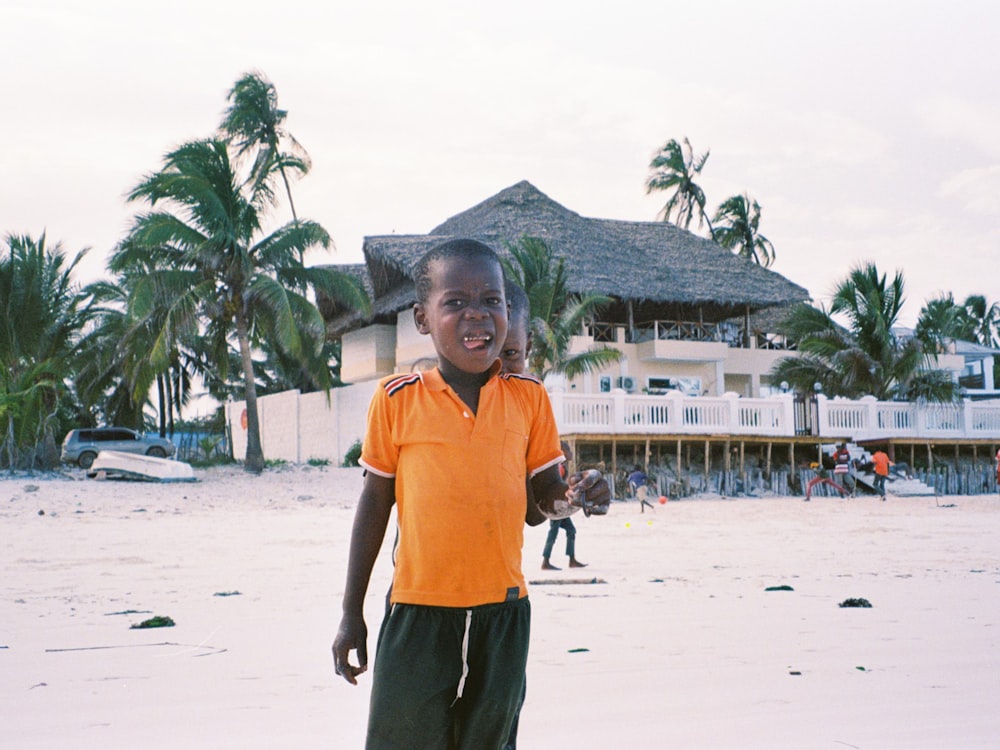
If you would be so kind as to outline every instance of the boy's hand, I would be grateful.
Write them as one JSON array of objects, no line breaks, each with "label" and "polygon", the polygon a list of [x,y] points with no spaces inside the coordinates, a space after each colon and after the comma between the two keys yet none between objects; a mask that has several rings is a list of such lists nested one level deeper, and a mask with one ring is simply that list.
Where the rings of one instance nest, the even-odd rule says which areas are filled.
[{"label": "boy's hand", "polygon": [[[332,649],[336,674],[341,676],[352,685],[357,685],[357,676],[367,671],[368,662],[367,651],[367,627],[361,617],[351,618],[345,616],[342,620],[333,644]],[[357,667],[349,663],[349,653],[352,649],[356,651],[359,663]]]},{"label": "boy's hand", "polygon": [[604,515],[608,513],[611,497],[610,488],[600,472],[596,470],[588,470],[581,472],[576,472],[567,478],[568,489],[566,496],[571,505],[582,508],[586,516],[594,515]]}]

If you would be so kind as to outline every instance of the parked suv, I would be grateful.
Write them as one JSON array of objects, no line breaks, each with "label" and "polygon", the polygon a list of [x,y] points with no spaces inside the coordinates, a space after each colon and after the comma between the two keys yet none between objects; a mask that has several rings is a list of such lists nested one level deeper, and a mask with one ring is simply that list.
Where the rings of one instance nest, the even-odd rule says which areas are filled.
[{"label": "parked suv", "polygon": [[100,450],[105,450],[138,453],[160,458],[164,458],[173,455],[175,447],[169,440],[155,436],[146,436],[128,428],[116,427],[102,427],[75,429],[71,430],[64,439],[62,446],[61,461],[68,463],[76,463],[80,468],[89,469]]}]

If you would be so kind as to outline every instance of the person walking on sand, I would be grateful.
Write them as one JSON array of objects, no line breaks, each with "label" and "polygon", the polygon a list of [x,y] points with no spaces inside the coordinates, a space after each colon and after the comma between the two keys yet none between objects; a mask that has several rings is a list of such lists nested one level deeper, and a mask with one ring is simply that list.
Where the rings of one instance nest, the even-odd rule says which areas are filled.
[{"label": "person walking on sand", "polygon": [[[510,318],[507,337],[501,350],[501,359],[505,373],[522,374],[527,371],[527,361],[530,354],[532,342],[530,327],[530,306],[526,293],[519,287],[508,281],[506,288],[510,310]],[[575,549],[576,527],[569,517],[550,521],[550,527],[543,553],[542,570],[561,570],[550,563],[550,557],[560,529],[564,529],[566,536],[566,549],[570,568],[582,568],[587,566],[575,558]],[[539,513],[535,504],[529,501],[526,518],[528,525],[538,525]],[[573,458],[572,451],[566,442],[562,440],[561,445],[566,462],[560,465],[560,472],[565,478],[567,465]],[[531,490],[530,485],[527,490],[530,499]]]},{"label": "person walking on sand", "polygon": [[811,464],[810,467],[815,466],[818,472],[816,476],[807,483],[804,501],[809,502],[811,499],[811,492],[817,485],[824,484],[831,486],[839,492],[842,496],[847,494],[847,490],[839,484],[836,483],[828,477],[826,470],[822,465],[815,464]]},{"label": "person walking on sand", "polygon": [[440,364],[431,371],[383,377],[372,396],[360,462],[366,471],[351,536],[342,616],[332,647],[335,672],[353,685],[368,668],[367,629],[363,613],[368,584],[395,504],[399,532],[390,608],[379,632],[369,707],[366,747],[370,750],[417,747],[459,750],[499,749],[507,742],[513,717],[523,694],[531,610],[521,565],[525,511],[525,476],[530,477],[534,501],[545,517],[558,520],[582,509],[589,514],[607,514],[611,492],[598,471],[576,472],[563,479],[558,468],[564,461],[548,396],[539,380],[526,375],[502,374],[499,355],[509,327],[502,268],[495,251],[474,240],[455,240],[433,248],[413,269],[417,300],[413,313],[418,332],[431,336]]},{"label": "person walking on sand", "polygon": [[630,492],[633,496],[640,500],[640,509],[643,513],[646,505],[655,511],[655,507],[649,500],[648,476],[637,463],[627,478],[627,485]]},{"label": "person walking on sand", "polygon": [[854,482],[851,473],[851,455],[845,443],[841,443],[833,455],[834,465],[834,479],[838,481],[845,491],[845,495],[853,498],[854,492]]},{"label": "person walking on sand", "polygon": [[[550,562],[550,558],[560,529],[564,530],[566,538],[566,554],[569,561],[567,565],[571,568],[582,568],[588,565],[580,561],[575,556],[576,528],[571,518],[567,517],[562,519],[550,520],[550,527],[543,550],[543,560],[541,566],[542,570],[561,570]],[[573,455],[567,443],[563,442],[562,446],[567,462],[572,461]],[[561,472],[566,472],[565,463],[559,467]]]},{"label": "person walking on sand", "polygon": [[885,452],[880,449],[872,457],[872,462],[875,476],[873,485],[875,490],[880,496],[882,501],[886,500],[885,484],[889,474],[889,468],[893,463]]}]

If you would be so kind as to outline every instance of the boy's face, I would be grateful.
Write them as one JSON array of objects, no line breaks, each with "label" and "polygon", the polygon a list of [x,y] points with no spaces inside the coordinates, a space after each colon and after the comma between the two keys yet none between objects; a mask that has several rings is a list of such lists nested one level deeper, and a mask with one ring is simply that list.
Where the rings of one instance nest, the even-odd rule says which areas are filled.
[{"label": "boy's face", "polygon": [[439,360],[439,367],[445,376],[451,373],[482,373],[488,370],[497,358],[508,332],[508,314],[502,272],[497,264],[474,259],[450,258],[436,261],[430,267],[432,289],[425,304],[418,303],[414,309],[414,318],[419,333],[431,335]]},{"label": "boy's face", "polygon": [[517,321],[511,320],[509,329],[501,351],[501,358],[505,372],[520,374],[527,372],[527,361],[531,348],[531,335],[527,330],[526,321]]}]

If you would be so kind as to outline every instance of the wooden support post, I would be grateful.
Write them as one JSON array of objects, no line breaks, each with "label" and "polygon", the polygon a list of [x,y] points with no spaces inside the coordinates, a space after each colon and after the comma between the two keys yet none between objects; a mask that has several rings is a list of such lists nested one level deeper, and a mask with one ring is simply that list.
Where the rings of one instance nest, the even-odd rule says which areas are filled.
[{"label": "wooden support post", "polygon": [[706,439],[705,446],[704,473],[706,484],[707,485],[710,474],[710,442]]},{"label": "wooden support post", "polygon": [[731,446],[730,442],[727,438],[724,444],[725,457],[724,460],[724,469],[727,473],[731,471],[732,468],[731,463],[731,451],[730,453]]},{"label": "wooden support post", "polygon": [[795,458],[795,442],[791,441],[789,444],[789,459],[790,469],[794,477],[796,468]]},{"label": "wooden support post", "polygon": [[910,443],[910,471],[912,472],[915,467],[915,443]]},{"label": "wooden support post", "polygon": [[678,439],[676,445],[676,472],[679,480],[682,474],[682,465],[681,461],[682,457],[682,444],[680,439]]},{"label": "wooden support post", "polygon": [[745,472],[745,442],[741,439],[739,446],[739,469],[741,475]]},{"label": "wooden support post", "polygon": [[930,443],[925,444],[927,448],[928,466],[928,471],[931,471],[933,468],[933,456],[932,447]]},{"label": "wooden support post", "polygon": [[766,448],[766,473],[769,477],[771,473],[772,451],[772,442],[768,440]]},{"label": "wooden support post", "polygon": [[648,474],[649,468],[649,463],[651,451],[650,448],[650,440],[651,439],[647,438],[645,444],[645,451],[644,472]]}]

